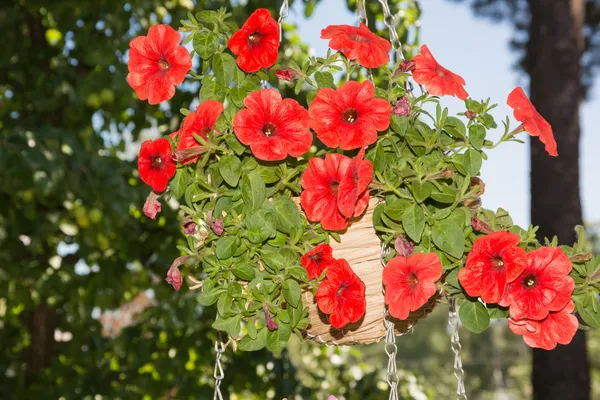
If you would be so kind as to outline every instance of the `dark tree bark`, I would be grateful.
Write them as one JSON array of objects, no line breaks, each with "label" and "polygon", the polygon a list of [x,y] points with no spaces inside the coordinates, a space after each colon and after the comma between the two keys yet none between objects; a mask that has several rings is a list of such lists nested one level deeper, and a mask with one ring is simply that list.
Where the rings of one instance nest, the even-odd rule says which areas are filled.
[{"label": "dark tree bark", "polygon": [[[580,137],[579,110],[583,95],[581,80],[581,58],[584,44],[582,35],[584,6],[584,0],[529,0],[531,19],[525,64],[530,78],[531,101],[552,126],[558,146],[559,158],[549,157],[539,140],[531,139],[531,217],[533,225],[539,225],[538,238],[558,236],[560,244],[571,244],[575,242],[574,226],[582,223],[579,181],[579,141]],[[590,382],[585,333],[579,331],[569,346],[558,346],[554,351],[534,350],[532,379],[534,400],[590,400]]]},{"label": "dark tree bark", "polygon": [[53,356],[54,338],[54,332],[57,326],[57,315],[56,308],[45,304],[40,304],[34,311],[32,315],[30,333],[31,331],[31,344],[29,356],[27,362],[27,368],[26,372],[27,383],[31,383],[37,374],[50,365]]}]

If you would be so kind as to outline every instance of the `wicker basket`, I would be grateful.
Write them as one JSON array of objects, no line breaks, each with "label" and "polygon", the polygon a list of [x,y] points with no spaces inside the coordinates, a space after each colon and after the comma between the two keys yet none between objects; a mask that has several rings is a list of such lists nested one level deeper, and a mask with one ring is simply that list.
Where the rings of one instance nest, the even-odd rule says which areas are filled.
[{"label": "wicker basket", "polygon": [[[347,325],[342,329],[332,328],[326,315],[319,311],[312,291],[305,291],[303,297],[303,304],[309,307],[309,315],[311,322],[305,333],[306,337],[322,344],[347,345],[356,344],[366,344],[379,341],[385,336],[384,311],[385,307],[382,282],[381,243],[375,232],[372,222],[373,211],[377,203],[377,199],[371,199],[369,206],[364,214],[350,225],[346,232],[342,234],[340,243],[332,241],[333,254],[334,258],[345,258],[353,270],[363,281],[366,287],[366,312],[362,319],[355,323]],[[436,295],[420,309],[410,314],[408,319],[403,321],[395,320],[396,333],[400,334],[405,333],[419,320],[431,312],[441,297]]]}]

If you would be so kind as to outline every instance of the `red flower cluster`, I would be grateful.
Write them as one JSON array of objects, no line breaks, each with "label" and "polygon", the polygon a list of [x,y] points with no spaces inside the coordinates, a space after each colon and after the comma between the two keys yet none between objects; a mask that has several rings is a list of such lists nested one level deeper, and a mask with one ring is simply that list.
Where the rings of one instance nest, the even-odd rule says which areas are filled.
[{"label": "red flower cluster", "polygon": [[548,122],[542,117],[525,94],[522,88],[516,87],[509,95],[507,99],[507,104],[513,109],[514,117],[521,122],[524,129],[532,136],[538,136],[540,140],[545,146],[545,150],[552,156],[558,156],[557,149],[557,144],[554,138],[552,128]]},{"label": "red flower cluster", "polygon": [[361,66],[368,68],[377,68],[389,62],[389,52],[391,48],[390,42],[372,33],[365,24],[361,23],[359,27],[344,25],[331,25],[321,31],[321,39],[331,39],[328,46],[333,49],[341,52],[350,60],[357,60]]},{"label": "red flower cluster", "polygon": [[348,219],[362,214],[368,205],[369,197],[368,186],[372,179],[373,167],[371,162],[363,159],[365,150],[361,150],[357,156],[353,159],[341,154],[326,154],[325,159],[317,158],[310,159],[308,167],[302,175],[301,184],[304,190],[301,194],[301,204],[309,220],[321,223],[324,229],[336,231],[345,229],[348,224]]},{"label": "red flower cluster", "polygon": [[186,48],[180,45],[181,38],[178,32],[169,26],[165,25],[157,25],[151,27],[148,32],[148,36],[140,36],[133,39],[130,43],[129,59],[128,64],[129,73],[127,77],[127,82],[135,91],[140,100],[147,100],[151,104],[156,104],[171,99],[176,91],[174,86],[182,83],[187,73],[192,68],[192,60]]},{"label": "red flower cluster", "polygon": [[366,307],[365,293],[366,289],[364,282],[355,274],[345,259],[336,260],[327,267],[325,279],[321,282],[317,290],[316,297],[317,305],[322,312],[330,315],[330,324],[335,328],[341,328],[350,323],[359,321],[365,313]]},{"label": "red flower cluster", "polygon": [[262,89],[248,95],[244,100],[245,109],[240,110],[234,118],[233,125],[236,136],[244,145],[249,145],[254,155],[261,160],[270,161],[277,161],[285,159],[289,155],[298,157],[309,151],[313,137],[309,129],[310,119],[308,112],[295,99],[282,99],[281,94],[273,89]]},{"label": "red flower cluster", "polygon": [[389,261],[383,272],[383,283],[385,286],[385,294],[384,299],[390,314],[395,318],[402,320],[407,319],[411,311],[415,311],[427,303],[427,302],[436,292],[436,282],[441,278],[442,272],[442,266],[439,258],[436,253],[430,253],[426,255],[422,253],[416,253],[408,257],[400,256],[395,257]]},{"label": "red flower cluster", "polygon": [[466,83],[462,77],[450,71],[439,64],[425,44],[421,48],[421,53],[413,58],[415,65],[413,72],[413,78],[419,84],[425,86],[428,93],[437,96],[442,96],[446,95],[455,96],[464,101],[469,96],[463,87]]},{"label": "red flower cluster", "polygon": [[272,18],[269,10],[263,8],[254,11],[240,29],[232,35],[228,42],[228,46],[234,55],[238,55],[237,62],[238,66],[246,72],[255,72],[262,68],[269,68],[274,65],[277,60],[280,41],[279,25],[276,20]]},{"label": "red flower cluster", "polygon": [[[181,152],[201,145],[194,136],[195,134],[203,138],[207,138],[209,133],[212,131],[217,120],[224,110],[223,104],[214,100],[207,100],[199,105],[195,112],[190,112],[185,118],[181,128],[170,135],[174,140],[177,135],[179,139],[177,149],[180,153]],[[182,164],[186,164],[197,161],[198,157],[197,155],[183,160]]]},{"label": "red flower cluster", "polygon": [[336,261],[332,255],[332,249],[330,245],[326,244],[319,244],[319,245],[301,257],[301,264],[307,271],[309,279],[314,279],[319,277],[324,270]]},{"label": "red flower cluster", "polygon": [[468,256],[466,266],[459,273],[459,281],[469,296],[480,297],[487,303],[496,303],[504,307],[509,307],[509,326],[514,333],[523,335],[526,343],[532,347],[551,349],[559,343],[566,344],[570,342],[578,327],[577,319],[572,315],[574,308],[571,301],[571,295],[574,289],[574,281],[569,275],[573,264],[560,248],[552,247],[543,247],[526,254],[518,245],[520,240],[517,234],[499,231],[477,239],[471,252]]},{"label": "red flower cluster", "polygon": [[390,105],[385,99],[375,98],[375,90],[373,84],[367,80],[361,83],[354,81],[348,81],[336,90],[328,88],[320,89],[309,108],[309,113],[312,120],[312,127],[315,131],[318,138],[326,145],[330,147],[340,147],[344,150],[356,149],[374,143],[377,139],[377,131],[382,131],[388,128],[390,123]]},{"label": "red flower cluster", "polygon": [[143,182],[152,187],[154,191],[161,192],[165,190],[169,180],[176,174],[176,166],[171,157],[171,145],[166,138],[160,138],[153,141],[148,140],[142,143],[138,158],[138,172]]}]

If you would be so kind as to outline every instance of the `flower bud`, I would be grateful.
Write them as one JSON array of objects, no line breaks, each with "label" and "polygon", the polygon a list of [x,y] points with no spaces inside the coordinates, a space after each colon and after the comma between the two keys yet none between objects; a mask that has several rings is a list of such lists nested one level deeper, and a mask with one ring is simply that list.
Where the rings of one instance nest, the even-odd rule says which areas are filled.
[{"label": "flower bud", "polygon": [[399,116],[406,116],[410,113],[411,109],[409,100],[405,97],[401,97],[397,102],[392,109],[392,114]]},{"label": "flower bud", "polygon": [[471,217],[471,223],[473,230],[483,233],[488,234],[494,233],[495,232],[493,228],[487,223],[475,217]]},{"label": "flower bud", "polygon": [[221,236],[224,230],[223,222],[223,218],[218,219],[213,221],[213,217],[212,210],[207,213],[207,223],[211,229],[216,235]]},{"label": "flower bud", "polygon": [[402,72],[411,72],[415,69],[416,63],[412,60],[405,60],[401,62],[399,66],[399,70]]},{"label": "flower bud", "polygon": [[476,117],[476,113],[473,111],[469,110],[465,112],[465,116],[469,119],[474,119]]},{"label": "flower bud", "polygon": [[583,254],[578,254],[571,257],[570,258],[571,261],[574,262],[579,263],[583,263],[588,261],[591,260],[592,256],[592,254],[590,253],[581,253]]},{"label": "flower bud", "polygon": [[299,72],[291,68],[286,68],[288,69],[280,70],[282,69],[277,69],[275,73],[278,79],[285,81],[289,81],[290,82],[294,80],[298,77],[299,73]]},{"label": "flower bud", "polygon": [[394,243],[394,245],[396,252],[397,256],[407,257],[411,255],[414,250],[415,245],[407,240],[406,237],[405,237],[401,235],[397,237]]},{"label": "flower bud", "polygon": [[263,310],[265,314],[266,324],[267,322],[267,327],[269,331],[274,331],[278,329],[278,324],[273,320],[269,311],[267,303],[263,303]]}]

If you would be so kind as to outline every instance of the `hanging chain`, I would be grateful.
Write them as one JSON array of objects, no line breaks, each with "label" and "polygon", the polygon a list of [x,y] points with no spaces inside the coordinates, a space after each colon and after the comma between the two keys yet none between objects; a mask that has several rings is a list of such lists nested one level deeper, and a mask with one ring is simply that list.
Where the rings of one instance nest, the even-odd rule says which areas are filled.
[{"label": "hanging chain", "polygon": [[[395,329],[395,325],[386,307],[384,310],[384,322],[386,327],[385,342],[385,351],[388,357],[388,364],[386,378],[389,388],[389,400],[399,400],[399,395],[398,390],[399,376],[397,372],[396,356],[397,352]],[[390,248],[386,245],[382,243],[380,255],[382,265],[385,269],[385,258],[390,254]]]},{"label": "hanging chain", "polygon": [[396,29],[394,17],[389,7],[387,0],[378,0],[382,6],[384,17],[384,23],[389,30],[390,41],[393,48],[395,52],[395,60],[394,60],[396,64],[404,60],[402,49],[402,44],[399,39]]},{"label": "hanging chain", "polygon": [[365,5],[365,0],[357,0],[357,13],[359,18],[359,22],[360,22],[364,23],[367,27],[369,25],[368,20],[368,18]]},{"label": "hanging chain", "polygon": [[282,24],[284,19],[288,17],[290,12],[289,7],[289,1],[287,0],[283,0],[283,3],[280,9],[279,14],[278,20],[280,41],[281,42],[283,38],[283,31]]},{"label": "hanging chain", "polygon": [[456,300],[453,298],[449,298],[449,316],[448,323],[451,329],[451,348],[454,354],[454,374],[457,380],[457,400],[467,400],[467,396],[465,391],[464,380],[465,373],[464,372],[460,353],[462,347],[459,340],[458,323],[458,315],[456,309]]},{"label": "hanging chain", "polygon": [[215,388],[214,393],[213,400],[223,400],[223,397],[220,388],[221,383],[224,377],[224,371],[221,362],[221,357],[225,350],[225,344],[221,340],[221,333],[217,331],[217,336],[214,347],[216,354],[216,358],[213,376],[215,380]]}]

